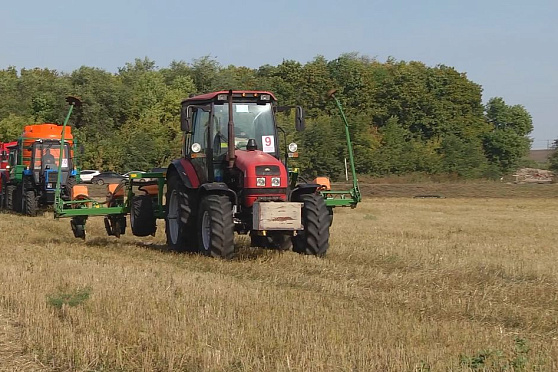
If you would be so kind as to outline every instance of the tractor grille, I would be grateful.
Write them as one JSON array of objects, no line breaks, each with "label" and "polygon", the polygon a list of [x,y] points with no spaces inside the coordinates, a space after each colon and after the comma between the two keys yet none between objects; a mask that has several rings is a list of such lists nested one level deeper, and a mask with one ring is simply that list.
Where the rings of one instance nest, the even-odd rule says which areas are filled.
[{"label": "tractor grille", "polygon": [[55,183],[57,182],[58,172],[49,172],[48,175],[47,182],[50,183]]},{"label": "tractor grille", "polygon": [[256,166],[255,171],[256,171],[256,175],[261,176],[278,176],[281,174],[279,166],[275,166],[271,165],[272,166]]}]

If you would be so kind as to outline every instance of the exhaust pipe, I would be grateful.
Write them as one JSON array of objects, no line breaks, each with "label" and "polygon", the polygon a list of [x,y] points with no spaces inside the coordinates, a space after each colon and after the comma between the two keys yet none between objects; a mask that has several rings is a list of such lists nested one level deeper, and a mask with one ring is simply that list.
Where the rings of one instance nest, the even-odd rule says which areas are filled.
[{"label": "exhaust pipe", "polygon": [[228,124],[228,154],[227,158],[228,162],[228,168],[231,169],[234,167],[235,159],[235,144],[234,133],[233,110],[233,92],[231,88],[228,97],[228,111],[229,115]]}]

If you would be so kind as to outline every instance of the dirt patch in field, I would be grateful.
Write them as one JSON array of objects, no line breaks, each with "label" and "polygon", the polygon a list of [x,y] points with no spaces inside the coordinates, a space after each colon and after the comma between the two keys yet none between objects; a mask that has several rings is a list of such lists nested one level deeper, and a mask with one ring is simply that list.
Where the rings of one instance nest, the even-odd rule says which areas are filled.
[{"label": "dirt patch in field", "polygon": [[0,371],[49,371],[49,369],[36,361],[32,360],[29,355],[25,354],[23,346],[21,344],[20,331],[15,322],[7,317],[2,313],[0,313]]},{"label": "dirt patch in field", "polygon": [[[558,197],[558,184],[517,184],[493,182],[487,183],[427,183],[405,184],[384,184],[362,183],[359,184],[360,189],[363,196],[382,197],[430,197],[459,198],[553,198]],[[348,185],[333,185],[334,189],[350,188]]]}]

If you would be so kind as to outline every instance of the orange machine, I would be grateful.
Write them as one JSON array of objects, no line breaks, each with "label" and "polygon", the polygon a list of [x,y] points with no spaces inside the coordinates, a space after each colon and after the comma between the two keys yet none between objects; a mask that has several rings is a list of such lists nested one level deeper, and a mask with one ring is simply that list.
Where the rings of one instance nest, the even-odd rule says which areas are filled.
[{"label": "orange machine", "polygon": [[[22,138],[23,143],[22,164],[30,168],[32,160],[35,160],[32,168],[40,169],[44,160],[44,156],[47,155],[47,151],[53,156],[54,160],[52,168],[58,167],[59,158],[60,152],[59,148],[45,149],[33,145],[38,141],[59,140],[61,139],[61,135],[62,127],[56,124],[50,124],[38,124],[25,126]],[[73,153],[72,149],[73,145],[73,136],[71,132],[71,127],[67,127],[65,134],[65,141],[69,144],[70,158],[73,158]],[[68,159],[68,154],[63,155],[63,161]]]},{"label": "orange machine", "polygon": [[25,126],[22,134],[14,146],[9,146],[9,172],[5,176],[6,190],[3,194],[4,204],[6,208],[32,216],[36,215],[38,208],[40,207],[54,204],[58,180],[60,179],[60,197],[65,200],[70,200],[72,196],[72,188],[76,183],[79,176],[74,157],[75,140],[70,127],[66,127],[64,134],[64,145],[61,144],[63,126],[55,124],[46,123]]}]

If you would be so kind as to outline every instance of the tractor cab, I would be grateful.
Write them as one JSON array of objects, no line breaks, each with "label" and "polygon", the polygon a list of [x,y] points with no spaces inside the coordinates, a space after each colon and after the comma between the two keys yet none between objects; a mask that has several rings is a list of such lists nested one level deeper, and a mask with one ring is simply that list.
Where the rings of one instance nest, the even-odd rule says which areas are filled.
[{"label": "tractor cab", "polygon": [[[32,156],[30,165],[35,183],[44,185],[46,190],[54,190],[57,181],[59,164],[60,160],[61,146],[59,140],[38,140],[33,144],[32,151]],[[70,174],[70,170],[73,169],[72,160],[70,156],[70,145],[65,143],[61,161],[62,184],[65,185]]]},{"label": "tractor cab", "polygon": [[279,152],[277,130],[274,114],[275,106],[275,97],[269,92],[233,92],[232,96],[223,91],[199,96],[188,99],[182,102],[182,127],[185,132],[184,151],[185,157],[190,158],[202,183],[211,182],[221,182],[226,180],[225,170],[229,164],[233,164],[238,152],[255,151],[259,154],[266,154],[276,159],[280,156]]}]

